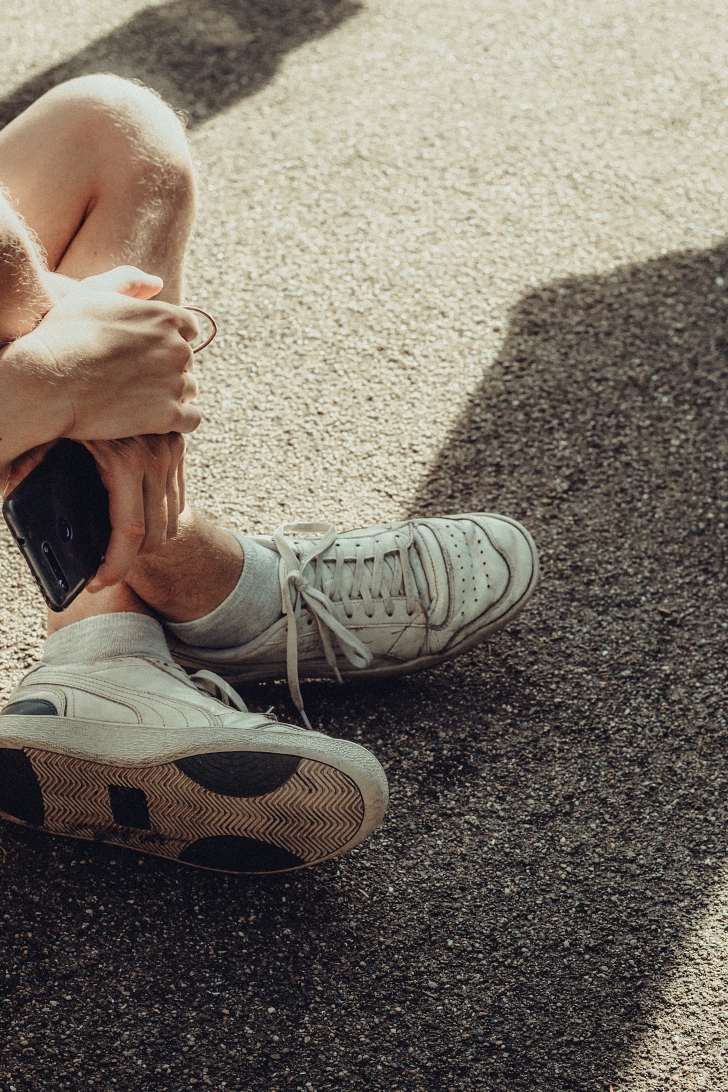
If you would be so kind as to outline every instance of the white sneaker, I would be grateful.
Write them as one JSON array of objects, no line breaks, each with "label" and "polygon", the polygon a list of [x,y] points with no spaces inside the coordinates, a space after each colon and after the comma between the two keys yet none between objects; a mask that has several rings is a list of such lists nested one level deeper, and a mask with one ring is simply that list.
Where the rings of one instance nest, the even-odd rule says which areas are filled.
[{"label": "white sneaker", "polygon": [[366,838],[381,821],[387,806],[387,779],[378,761],[360,745],[272,721],[268,716],[249,713],[239,697],[223,680],[206,671],[190,678],[177,665],[157,658],[122,657],[76,666],[38,664],[23,678],[0,717],[0,812],[5,818],[49,832],[116,844],[197,866],[231,872],[264,873],[297,869],[341,854]]},{"label": "white sneaker", "polygon": [[538,577],[537,551],[528,530],[512,519],[492,514],[473,513],[443,518],[418,519],[339,535],[329,523],[283,525],[272,537],[255,540],[278,555],[284,614],[281,619],[254,640],[238,647],[225,649],[194,648],[167,634],[174,659],[189,667],[211,667],[232,682],[287,677],[293,700],[305,718],[298,678],[374,677],[407,673],[451,659],[491,636],[517,615],[533,593]]}]

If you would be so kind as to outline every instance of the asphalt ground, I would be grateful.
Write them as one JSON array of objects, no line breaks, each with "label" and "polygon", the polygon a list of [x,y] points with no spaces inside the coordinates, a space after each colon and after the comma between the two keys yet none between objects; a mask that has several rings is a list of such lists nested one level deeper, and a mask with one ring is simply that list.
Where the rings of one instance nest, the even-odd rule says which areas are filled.
[{"label": "asphalt ground", "polygon": [[[385,1090],[389,1092],[728,1089],[726,806],[726,429],[728,414],[728,80],[725,3],[714,0],[531,2],[524,0],[190,2],[4,0],[0,117],[5,121],[49,84],[81,71],[114,71],[145,80],[188,116],[204,201],[190,257],[189,298],[216,313],[222,335],[199,365],[206,419],[190,445],[190,485],[204,511],[243,530],[268,532],[286,518],[330,518],[340,529],[415,514],[491,508],[527,522],[542,552],[543,581],[526,613],[490,644],[438,670],[387,684],[305,687],[314,726],[365,743],[385,763],[393,797],[383,827],[350,856],[301,874],[265,880],[209,875],[101,845],[69,842],[3,824],[0,1089],[83,1089]],[[43,631],[40,599],[3,533],[0,684],[3,696],[38,654]],[[248,704],[294,717],[284,685],[245,688]]]}]

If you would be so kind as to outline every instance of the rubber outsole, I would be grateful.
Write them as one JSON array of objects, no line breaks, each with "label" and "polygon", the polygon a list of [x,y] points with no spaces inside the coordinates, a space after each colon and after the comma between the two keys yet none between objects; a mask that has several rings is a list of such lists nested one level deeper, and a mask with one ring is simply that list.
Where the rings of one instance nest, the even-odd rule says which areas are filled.
[{"label": "rubber outsole", "polygon": [[359,841],[365,821],[365,803],[358,785],[346,773],[322,762],[293,755],[248,751],[199,754],[156,765],[125,766],[89,761],[72,755],[31,747],[0,747],[0,813],[5,819],[49,833],[113,844],[207,869],[248,874],[273,873],[300,869],[332,857]]}]

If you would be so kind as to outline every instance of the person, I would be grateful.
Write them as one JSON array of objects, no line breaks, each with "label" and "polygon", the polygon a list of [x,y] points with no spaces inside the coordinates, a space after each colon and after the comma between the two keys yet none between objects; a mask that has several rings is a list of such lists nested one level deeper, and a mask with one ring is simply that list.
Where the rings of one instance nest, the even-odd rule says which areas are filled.
[{"label": "person", "polygon": [[[383,767],[364,747],[309,730],[298,678],[385,677],[425,668],[464,652],[500,629],[520,611],[534,590],[538,571],[537,553],[529,533],[511,518],[480,513],[414,520],[340,534],[323,522],[284,525],[270,537],[250,537],[212,525],[185,502],[183,437],[200,423],[190,343],[198,333],[196,318],[183,307],[185,252],[195,213],[195,180],[183,125],[155,93],[111,75],[76,78],[49,91],[0,132],[0,345],[0,478],[7,494],[61,436],[76,440],[92,451],[109,494],[112,539],[96,578],[63,614],[50,614],[42,660],[23,677],[0,716],[0,813],[45,831],[114,843],[197,866],[236,872],[266,873],[298,868],[341,854],[365,838],[381,821],[388,801]],[[286,677],[306,729],[248,710],[230,683]]]}]

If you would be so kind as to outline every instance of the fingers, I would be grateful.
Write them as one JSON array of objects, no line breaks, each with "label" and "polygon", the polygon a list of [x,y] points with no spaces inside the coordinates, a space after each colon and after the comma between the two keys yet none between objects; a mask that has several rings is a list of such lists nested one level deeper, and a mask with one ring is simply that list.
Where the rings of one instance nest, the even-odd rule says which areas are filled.
[{"label": "fingers", "polygon": [[171,456],[168,469],[166,495],[167,524],[166,533],[168,539],[176,537],[179,527],[179,516],[184,504],[184,450],[185,446],[183,437],[179,436],[178,441],[174,446],[170,445],[170,452]]},{"label": "fingers", "polygon": [[[168,530],[168,486],[170,461],[168,457],[169,451],[154,451],[151,461],[145,467],[143,486],[145,536],[139,551],[139,555],[156,553],[166,545]],[[176,512],[171,513],[176,523]]]},{"label": "fingers", "polygon": [[169,538],[176,537],[180,508],[179,502],[178,467],[184,458],[185,444],[183,437],[176,432],[162,436],[145,436],[149,456],[145,463],[144,489],[145,537],[139,554],[153,554],[164,548]]},{"label": "fingers", "polygon": [[200,333],[200,325],[194,313],[183,307],[175,307],[175,311],[180,313],[178,316],[178,329],[183,338],[189,342],[198,337]]},{"label": "fingers", "polygon": [[119,266],[107,272],[86,278],[82,283],[86,286],[108,291],[114,291],[133,298],[142,299],[150,299],[161,291],[164,282],[160,277],[148,274],[133,266]]},{"label": "fingers", "polygon": [[189,372],[184,372],[182,378],[182,392],[179,400],[183,403],[192,402],[197,397],[198,387],[196,378]]},{"label": "fingers", "polygon": [[177,417],[175,424],[175,431],[184,434],[192,433],[199,425],[202,419],[201,413],[198,407],[193,403],[179,406]]},{"label": "fingers", "polygon": [[179,504],[179,513],[184,512],[186,505],[186,485],[185,466],[184,457],[179,464],[177,472],[177,477]]},{"label": "fingers", "polygon": [[85,444],[96,458],[103,482],[109,494],[109,512],[112,532],[105,558],[96,575],[87,587],[91,593],[121,582],[130,570],[144,542],[146,533],[144,491],[144,471],[139,459],[132,460],[115,450],[116,441]]},{"label": "fingers", "polygon": [[89,442],[85,445],[93,453],[109,496],[109,510],[112,533],[106,556],[95,577],[87,586],[90,593],[117,584],[127,576],[138,556],[155,553],[164,548],[168,539],[177,536],[180,512],[184,502],[184,461],[185,441],[179,433],[138,437],[118,441]]}]

